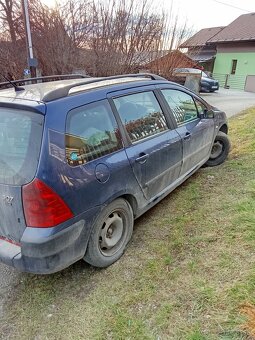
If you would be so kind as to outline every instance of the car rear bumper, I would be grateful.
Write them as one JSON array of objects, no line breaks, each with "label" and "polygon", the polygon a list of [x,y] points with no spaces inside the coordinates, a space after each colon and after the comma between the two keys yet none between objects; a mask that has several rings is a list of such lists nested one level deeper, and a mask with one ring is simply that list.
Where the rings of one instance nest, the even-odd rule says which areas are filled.
[{"label": "car rear bumper", "polygon": [[0,239],[0,261],[10,266],[12,266],[22,271],[40,274],[47,274],[56,272],[67,267],[84,256],[88,238],[88,231],[84,229],[85,221],[81,220],[66,228],[54,235],[43,237],[43,230],[37,231],[36,236],[33,236],[33,233],[24,233],[20,246],[9,242],[5,240]]}]

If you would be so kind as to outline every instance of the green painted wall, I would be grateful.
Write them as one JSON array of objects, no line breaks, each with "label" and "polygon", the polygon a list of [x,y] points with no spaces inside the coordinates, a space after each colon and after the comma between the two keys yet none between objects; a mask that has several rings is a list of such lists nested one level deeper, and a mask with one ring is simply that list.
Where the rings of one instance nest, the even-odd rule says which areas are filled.
[{"label": "green painted wall", "polygon": [[[221,86],[224,86],[226,81],[226,75],[228,74],[229,76],[227,80],[227,85],[231,88],[244,89],[245,81],[247,75],[255,75],[255,52],[240,52],[238,53],[217,53],[213,73],[214,77],[219,80]],[[232,60],[236,59],[237,61],[236,73],[233,75],[231,75]]]}]

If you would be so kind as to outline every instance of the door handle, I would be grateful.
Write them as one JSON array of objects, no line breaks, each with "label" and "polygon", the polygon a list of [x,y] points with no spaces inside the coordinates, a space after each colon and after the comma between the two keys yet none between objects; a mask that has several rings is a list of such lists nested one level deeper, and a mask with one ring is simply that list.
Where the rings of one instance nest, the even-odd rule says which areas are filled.
[{"label": "door handle", "polygon": [[141,164],[144,164],[146,162],[149,155],[145,153],[140,153],[138,157],[137,157],[135,161]]},{"label": "door handle", "polygon": [[190,132],[186,132],[185,137],[184,135],[184,140],[189,140],[191,137],[191,133]]}]

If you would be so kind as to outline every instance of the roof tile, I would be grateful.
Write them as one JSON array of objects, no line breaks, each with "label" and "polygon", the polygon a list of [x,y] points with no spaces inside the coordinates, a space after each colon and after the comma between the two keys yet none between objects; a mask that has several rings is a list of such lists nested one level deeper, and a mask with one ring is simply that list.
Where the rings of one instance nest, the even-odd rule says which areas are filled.
[{"label": "roof tile", "polygon": [[220,32],[209,39],[208,38],[208,43],[224,42],[239,41],[250,41],[255,40],[255,13],[248,13],[250,14],[245,14],[240,16],[235,20],[227,26],[220,31]]},{"label": "roof tile", "polygon": [[222,27],[216,27],[206,28],[201,30],[194,35],[182,44],[181,44],[180,48],[198,47],[200,46],[201,47],[206,45],[207,41],[213,37],[217,34],[224,29],[224,26],[220,26]]}]

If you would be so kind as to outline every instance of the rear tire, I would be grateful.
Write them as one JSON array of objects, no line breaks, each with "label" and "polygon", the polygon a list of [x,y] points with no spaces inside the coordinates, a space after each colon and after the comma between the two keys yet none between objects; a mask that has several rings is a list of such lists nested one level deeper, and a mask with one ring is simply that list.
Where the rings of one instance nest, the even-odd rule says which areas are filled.
[{"label": "rear tire", "polygon": [[223,163],[226,159],[228,156],[230,149],[230,145],[231,147],[230,141],[227,135],[223,132],[219,131],[215,138],[212,148],[210,157],[206,163],[205,165],[210,167],[219,165]]},{"label": "rear tire", "polygon": [[112,264],[121,257],[132,235],[134,221],[132,208],[126,200],[119,198],[112,202],[101,212],[96,221],[92,230],[84,260],[95,267],[106,267]]}]

